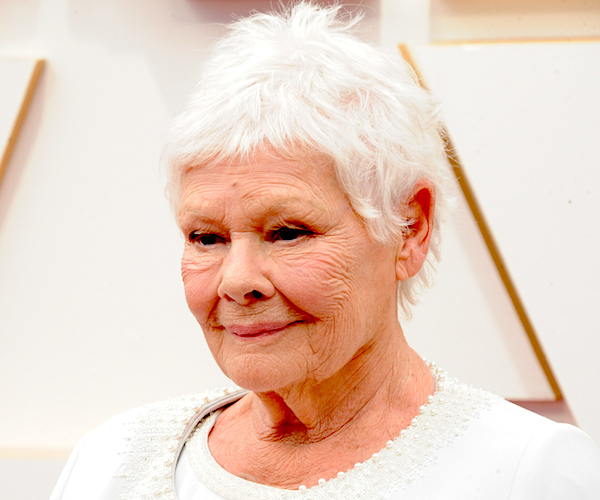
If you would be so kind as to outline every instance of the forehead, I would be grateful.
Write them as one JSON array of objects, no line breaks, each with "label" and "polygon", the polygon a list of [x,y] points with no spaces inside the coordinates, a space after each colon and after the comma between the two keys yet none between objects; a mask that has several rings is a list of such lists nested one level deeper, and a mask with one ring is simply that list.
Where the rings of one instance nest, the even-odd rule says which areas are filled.
[{"label": "forehead", "polygon": [[257,155],[252,160],[218,164],[205,168],[199,167],[191,169],[184,173],[181,184],[181,203],[179,209],[180,217],[188,211],[198,212],[211,211],[217,209],[230,209],[236,206],[243,207],[246,212],[257,210],[264,211],[278,211],[298,205],[307,204],[320,205],[324,208],[346,200],[345,195],[340,188],[331,162],[311,157],[292,159],[281,158],[270,154]]}]

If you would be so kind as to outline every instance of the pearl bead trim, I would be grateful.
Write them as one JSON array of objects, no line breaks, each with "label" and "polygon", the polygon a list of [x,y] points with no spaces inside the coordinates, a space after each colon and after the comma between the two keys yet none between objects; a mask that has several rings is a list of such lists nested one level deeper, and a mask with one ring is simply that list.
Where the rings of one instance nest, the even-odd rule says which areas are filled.
[{"label": "pearl bead trim", "polygon": [[196,395],[188,395],[143,407],[137,420],[124,424],[128,426],[122,471],[119,476],[123,482],[123,493],[119,496],[119,500],[177,500],[175,490],[173,472],[180,450],[180,443],[185,433],[188,424],[204,405],[235,392],[240,389],[224,389]]},{"label": "pearl bead trim", "polygon": [[383,499],[393,489],[409,487],[429,463],[434,463],[437,451],[451,444],[467,427],[470,420],[476,417],[500,398],[489,393],[460,383],[455,379],[448,379],[445,372],[436,367],[434,363],[427,363],[437,382],[436,394],[429,396],[427,404],[420,407],[419,413],[397,438],[388,442],[384,448],[363,463],[358,463],[347,472],[339,472],[337,476],[329,480],[321,479],[312,487],[300,486],[299,490],[286,490],[251,482],[233,475],[221,468],[211,455],[208,446],[208,435],[218,415],[217,411],[203,420],[187,443],[190,464],[197,479],[209,489],[228,500],[247,498],[266,500],[277,500],[376,499]]}]

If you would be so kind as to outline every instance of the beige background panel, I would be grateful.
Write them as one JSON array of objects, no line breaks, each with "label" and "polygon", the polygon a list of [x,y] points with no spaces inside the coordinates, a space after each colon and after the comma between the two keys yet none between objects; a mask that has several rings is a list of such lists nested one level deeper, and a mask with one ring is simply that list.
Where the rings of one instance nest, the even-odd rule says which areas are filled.
[{"label": "beige background panel", "polygon": [[434,287],[422,296],[421,303],[414,310],[414,319],[404,326],[409,343],[419,352],[434,360],[460,379],[511,399],[530,400],[543,400],[554,399],[554,394],[540,366],[520,320],[512,304],[471,212],[456,181],[451,178],[454,198],[458,204],[445,230],[443,246],[443,258],[439,266]]},{"label": "beige background panel", "polygon": [[[458,185],[461,193],[458,197],[459,202],[467,205],[476,224],[477,229],[484,241],[487,251],[495,266],[504,288],[510,299],[513,308],[516,313],[542,371],[553,393],[553,399],[544,399],[546,403],[563,401],[562,393],[541,346],[516,288],[503,259],[488,223],[485,218],[479,203],[463,167],[458,153],[449,135],[444,131],[444,136],[447,158],[452,170],[454,179]],[[429,88],[410,50],[406,44],[398,46],[403,57],[414,70],[421,86],[429,91]]]},{"label": "beige background panel", "polygon": [[600,42],[565,43],[487,44],[466,46],[410,47],[429,87],[444,101],[447,125],[464,167],[558,381],[580,425],[597,440],[600,436],[598,392],[594,381],[600,379],[600,370],[597,360],[600,355],[600,318],[596,311],[600,295],[596,284],[600,279],[600,268],[596,263],[600,236],[596,230],[600,214],[597,191],[600,186],[600,157],[597,151],[600,126]]},{"label": "beige background panel", "polygon": [[429,13],[431,41],[474,40],[492,40],[588,37],[598,36],[600,32],[600,2],[595,0],[429,0],[430,6]]}]

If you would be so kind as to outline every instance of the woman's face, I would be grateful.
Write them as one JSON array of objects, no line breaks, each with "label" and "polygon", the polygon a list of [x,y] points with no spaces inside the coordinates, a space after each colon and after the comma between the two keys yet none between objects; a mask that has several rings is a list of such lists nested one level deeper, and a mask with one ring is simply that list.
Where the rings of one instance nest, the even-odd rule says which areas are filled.
[{"label": "woman's face", "polygon": [[317,383],[342,373],[349,362],[386,338],[397,324],[395,263],[398,246],[378,244],[371,239],[362,220],[356,215],[338,184],[331,166],[315,164],[314,160],[287,160],[259,154],[253,162],[191,170],[184,175],[178,221],[186,240],[182,263],[182,273],[188,306],[202,328],[214,357],[226,375],[241,386],[257,392],[280,390],[308,383]]}]

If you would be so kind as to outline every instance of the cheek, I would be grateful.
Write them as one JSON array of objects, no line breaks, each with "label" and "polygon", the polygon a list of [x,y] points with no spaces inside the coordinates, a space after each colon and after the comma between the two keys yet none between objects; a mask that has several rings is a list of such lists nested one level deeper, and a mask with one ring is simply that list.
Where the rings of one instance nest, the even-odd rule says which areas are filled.
[{"label": "cheek", "polygon": [[297,307],[317,318],[324,320],[328,317],[334,316],[350,302],[356,288],[353,279],[352,269],[353,265],[352,258],[344,253],[341,249],[331,249],[321,250],[313,248],[310,252],[302,255],[278,259],[275,285],[285,297]]},{"label": "cheek", "polygon": [[[276,285],[285,296],[297,307],[336,328],[342,323],[349,327],[353,324],[359,327],[366,321],[372,321],[383,314],[382,307],[387,307],[390,299],[395,304],[395,295],[396,285],[394,267],[395,258],[392,251],[369,243],[364,239],[343,240],[338,244],[311,248],[311,252],[292,258],[282,259],[279,263],[279,277],[283,277]],[[389,296],[389,301],[384,299]]]},{"label": "cheek", "polygon": [[206,323],[207,319],[217,300],[218,279],[217,279],[221,258],[214,255],[193,255],[193,252],[186,251],[182,257],[181,266],[181,272],[187,304],[190,310],[200,324],[202,325]]}]

